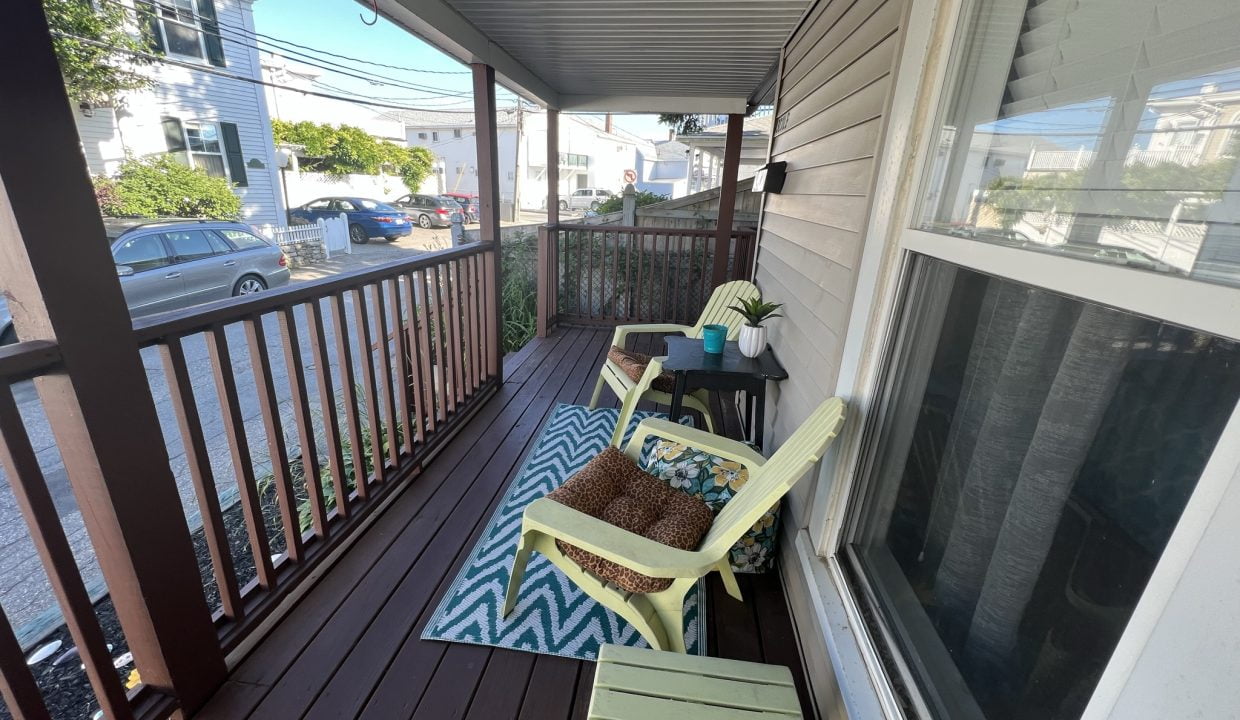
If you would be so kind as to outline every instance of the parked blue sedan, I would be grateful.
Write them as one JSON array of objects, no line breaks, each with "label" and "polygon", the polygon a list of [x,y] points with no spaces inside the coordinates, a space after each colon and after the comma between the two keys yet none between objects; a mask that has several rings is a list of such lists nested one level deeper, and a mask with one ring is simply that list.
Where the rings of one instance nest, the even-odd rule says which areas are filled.
[{"label": "parked blue sedan", "polygon": [[390,242],[412,233],[412,219],[401,210],[377,200],[352,197],[329,197],[317,199],[289,211],[290,221],[296,224],[297,219],[311,224],[321,218],[333,218],[344,212],[349,224],[349,235],[352,243],[363,244],[375,237],[382,237]]}]

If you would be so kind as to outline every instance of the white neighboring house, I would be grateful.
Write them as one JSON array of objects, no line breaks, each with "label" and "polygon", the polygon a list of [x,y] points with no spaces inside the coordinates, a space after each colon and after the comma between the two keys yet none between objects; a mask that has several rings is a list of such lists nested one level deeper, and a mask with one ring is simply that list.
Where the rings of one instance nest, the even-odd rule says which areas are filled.
[{"label": "white neighboring house", "polygon": [[[648,158],[655,155],[655,145],[591,116],[561,114],[559,130],[559,166],[560,194],[565,197],[578,188],[597,187],[617,193],[623,189],[625,170],[637,171],[640,166],[639,152]],[[542,209],[545,203],[547,113],[540,108],[510,107],[497,111],[500,201],[511,202],[518,192],[522,208],[532,210]],[[434,153],[441,170],[439,192],[477,193],[476,145],[472,112],[400,112],[391,114],[403,120],[409,145],[426,147]]]},{"label": "white neighboring house", "polygon": [[242,201],[242,216],[245,222],[283,224],[285,216],[265,96],[261,85],[227,76],[261,79],[258,50],[226,38],[241,36],[234,28],[254,33],[252,0],[167,0],[156,15],[148,15],[156,52],[167,59],[140,68],[156,82],[146,90],[128,93],[108,107],[81,106],[75,119],[90,173],[97,175],[113,175],[127,155],[138,157],[170,153],[216,177],[227,178]]},{"label": "white neighboring house", "polygon": [[645,191],[665,196],[669,199],[677,199],[687,195],[689,186],[689,162],[690,148],[685,144],[675,140],[653,142],[654,153],[650,154],[643,149],[639,149],[638,165],[636,169],[638,177],[635,187],[638,191]]},{"label": "white neighboring house", "polygon": [[[700,133],[681,135],[675,139],[689,147],[689,167],[688,192],[693,193],[719,186],[721,182],[727,125],[725,116],[720,123],[706,126]],[[767,162],[767,153],[774,116],[768,113],[746,117],[743,124],[741,156],[737,179],[751,178],[755,172]],[[702,122],[710,122],[710,117]]]}]

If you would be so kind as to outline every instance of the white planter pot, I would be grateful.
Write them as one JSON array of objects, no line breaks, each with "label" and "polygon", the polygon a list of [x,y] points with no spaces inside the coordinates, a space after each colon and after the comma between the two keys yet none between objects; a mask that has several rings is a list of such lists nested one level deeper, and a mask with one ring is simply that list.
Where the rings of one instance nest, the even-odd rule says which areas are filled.
[{"label": "white planter pot", "polygon": [[746,324],[741,326],[738,342],[739,348],[742,354],[751,358],[756,357],[764,351],[767,345],[767,328],[763,326],[756,327]]}]

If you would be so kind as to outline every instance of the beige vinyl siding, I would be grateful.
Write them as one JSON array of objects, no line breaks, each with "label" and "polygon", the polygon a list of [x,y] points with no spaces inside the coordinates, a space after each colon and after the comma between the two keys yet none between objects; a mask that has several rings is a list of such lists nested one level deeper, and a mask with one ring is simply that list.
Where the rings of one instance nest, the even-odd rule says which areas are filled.
[{"label": "beige vinyl siding", "polygon": [[[761,222],[755,280],[768,300],[784,303],[783,318],[770,323],[770,341],[790,377],[768,392],[769,439],[775,447],[824,399],[835,392],[875,182],[877,156],[882,143],[901,38],[899,30],[909,0],[819,0],[785,46],[771,148],[771,160],[788,162],[788,174],[781,194],[766,196]],[[794,538],[804,534],[814,482],[802,481],[785,504],[782,556],[783,579],[794,615],[812,691],[821,717],[844,718],[844,709],[813,596],[820,591],[803,571]]]},{"label": "beige vinyl siding", "polygon": [[[772,437],[777,444],[835,387],[874,182],[875,158],[883,134],[885,109],[889,106],[893,68],[899,47],[899,25],[905,12],[905,0],[822,0],[809,10],[803,23],[787,43],[781,75],[771,158],[788,162],[788,173],[782,194],[766,196],[755,280],[768,298],[785,303],[784,318],[770,324],[770,341],[791,375],[773,394]],[[803,483],[790,501],[790,517],[800,522],[810,484]]]}]

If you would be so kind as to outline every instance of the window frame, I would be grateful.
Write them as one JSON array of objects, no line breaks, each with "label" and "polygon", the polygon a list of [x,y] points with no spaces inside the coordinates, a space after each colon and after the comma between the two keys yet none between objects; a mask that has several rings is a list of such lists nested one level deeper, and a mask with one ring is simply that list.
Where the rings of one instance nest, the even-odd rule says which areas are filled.
[{"label": "window frame", "polygon": [[[807,538],[797,542],[804,575],[821,596],[817,612],[825,632],[846,705],[854,716],[904,718],[883,654],[894,656],[897,670],[906,662],[882,621],[871,624],[862,596],[873,591],[851,571],[843,554],[877,460],[875,442],[900,344],[907,332],[900,324],[913,287],[914,258],[919,254],[989,274],[1229,338],[1240,339],[1240,288],[974,241],[915,229],[942,102],[956,71],[955,45],[968,34],[962,23],[973,0],[910,0],[902,26],[903,46],[893,69],[894,81],[878,161],[836,389],[850,403],[850,421],[823,462],[809,509]],[[1233,476],[1240,472],[1240,404],[1236,405],[1186,507],[1094,691],[1083,718],[1108,718]],[[921,692],[906,671],[899,679],[915,698]]]},{"label": "window frame", "polygon": [[[232,180],[223,134],[223,130],[219,122],[194,119],[181,119],[180,122],[185,145],[185,152],[190,168],[198,168],[194,161],[195,155],[212,156],[218,156],[224,172],[223,178],[231,184]],[[216,142],[219,148],[218,152],[196,151],[191,146],[189,133],[192,126],[201,133],[201,128],[210,127],[214,129],[216,134]]]},{"label": "window frame", "polygon": [[[179,19],[180,8],[176,7],[176,0],[154,0],[153,7],[165,53],[168,55],[184,61],[203,64],[210,64],[205,38],[205,32],[196,2],[192,0],[185,0],[190,7],[193,18],[192,24]],[[171,22],[183,27],[191,29],[196,33],[197,43],[201,54],[197,56],[185,54],[173,51],[168,40],[168,33],[166,27],[166,22]],[[163,13],[165,9],[170,9],[178,15],[177,19],[166,17]]]}]

